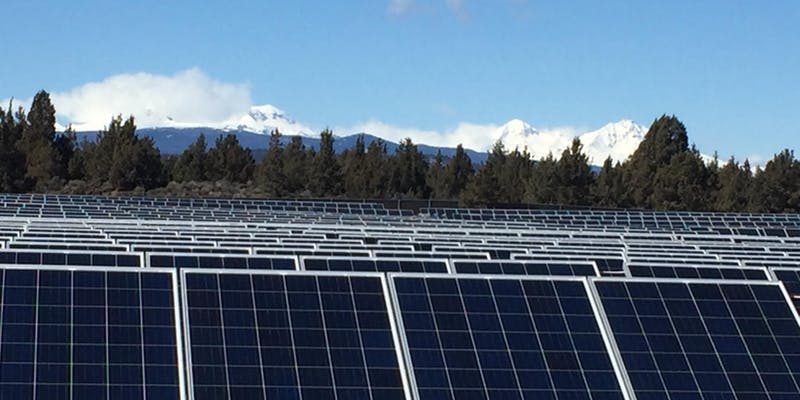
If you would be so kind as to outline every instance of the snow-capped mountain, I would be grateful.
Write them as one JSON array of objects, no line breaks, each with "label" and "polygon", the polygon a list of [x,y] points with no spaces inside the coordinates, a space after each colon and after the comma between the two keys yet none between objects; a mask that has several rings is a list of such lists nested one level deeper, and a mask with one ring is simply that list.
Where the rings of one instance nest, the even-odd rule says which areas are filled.
[{"label": "snow-capped mountain", "polygon": [[267,104],[268,105],[253,106],[246,114],[235,116],[222,124],[221,129],[228,131],[244,131],[258,133],[269,134],[272,130],[277,129],[284,135],[316,136],[313,130],[288,117],[286,113],[277,107]]},{"label": "snow-capped mountain", "polygon": [[622,162],[635,151],[647,132],[647,128],[630,120],[620,120],[620,121],[608,124],[597,130],[585,133],[579,136],[585,152],[589,158],[590,164],[601,165],[609,155],[613,160]]},{"label": "snow-capped mountain", "polygon": [[525,148],[537,158],[543,157],[551,152],[557,159],[565,148],[569,147],[574,137],[578,137],[584,146],[584,150],[593,165],[600,165],[609,155],[616,161],[623,161],[634,152],[646,134],[647,128],[630,120],[623,120],[605,125],[597,130],[581,134],[577,132],[567,129],[537,130],[529,124],[518,119],[513,119],[496,129],[492,135],[494,141],[502,140],[506,148],[510,150],[516,148],[521,149]]},{"label": "snow-capped mountain", "polygon": [[[418,144],[444,148],[454,147],[459,143],[465,143],[479,154],[490,149],[496,141],[501,140],[507,150],[526,149],[536,160],[552,153],[557,159],[565,148],[569,147],[573,138],[579,137],[592,165],[601,165],[607,157],[621,162],[633,153],[643,139],[647,129],[630,120],[622,120],[608,124],[596,130],[584,133],[573,129],[537,129],[521,119],[513,119],[501,125],[488,125],[468,124],[469,132],[423,132],[412,129],[395,128],[387,125],[379,125],[390,129],[337,129],[337,136],[341,137],[361,133],[380,136],[389,142],[396,141],[409,136]],[[318,131],[293,119],[284,111],[271,104],[253,106],[240,113],[236,113],[221,120],[201,122],[183,121],[152,108],[136,121],[140,129],[146,129],[150,133],[158,132],[172,141],[178,140],[180,145],[169,145],[170,151],[182,151],[179,147],[204,130],[216,134],[234,132],[238,135],[253,136],[247,140],[265,148],[267,141],[259,137],[277,129],[286,136],[301,136],[311,139],[318,137]],[[73,128],[80,132],[97,131],[93,129],[83,129],[80,123],[73,122]],[[64,130],[64,124],[56,126],[59,131]],[[421,133],[421,137],[415,137],[415,133]],[[187,134],[180,137],[182,132]]]},{"label": "snow-capped mountain", "polygon": [[194,122],[177,120],[169,116],[154,119],[152,115],[147,115],[144,120],[137,120],[141,128],[174,128],[178,129],[195,128],[210,128],[228,132],[239,131],[260,134],[269,134],[272,130],[277,129],[284,135],[316,136],[315,131],[289,117],[283,110],[268,104],[249,107],[247,111],[232,116],[222,121],[216,122]]}]

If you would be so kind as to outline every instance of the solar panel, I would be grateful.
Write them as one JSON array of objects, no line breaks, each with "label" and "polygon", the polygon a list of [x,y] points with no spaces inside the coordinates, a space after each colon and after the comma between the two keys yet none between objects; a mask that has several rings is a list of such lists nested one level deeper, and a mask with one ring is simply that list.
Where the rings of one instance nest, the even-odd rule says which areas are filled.
[{"label": "solar panel", "polygon": [[282,255],[305,256],[321,256],[334,257],[338,256],[343,257],[371,257],[370,251],[358,251],[344,250],[340,251],[334,250],[319,250],[307,249],[285,248],[287,249],[275,248],[268,249],[264,248],[256,248],[254,253],[261,255]]},{"label": "solar panel", "polygon": [[448,268],[447,261],[442,259],[401,259],[379,258],[374,259],[358,258],[324,257],[301,257],[301,263],[304,269],[308,271],[342,271],[365,272],[407,272],[430,273],[448,273]]},{"label": "solar panel", "polygon": [[263,256],[241,255],[215,254],[185,254],[163,253],[151,253],[147,255],[149,267],[180,268],[208,268],[231,269],[250,269],[273,270],[296,270],[298,265],[296,257],[286,256]]},{"label": "solar panel", "polygon": [[92,251],[52,250],[26,250],[22,249],[16,250],[5,249],[0,251],[0,264],[46,265],[49,266],[78,266],[129,267],[138,267],[142,266],[142,255],[138,253],[116,252]]},{"label": "solar panel", "polygon": [[529,255],[515,255],[511,255],[513,260],[522,261],[578,261],[576,260],[590,261],[594,262],[597,266],[601,274],[619,275],[624,273],[624,259],[622,258],[586,255],[565,255],[551,254]]},{"label": "solar panel", "polygon": [[800,325],[779,284],[767,282],[644,280],[624,280],[599,278],[594,282],[631,385],[638,399],[788,399],[800,397]]},{"label": "solar panel", "polygon": [[144,270],[136,268],[76,268],[18,267],[0,268],[0,287],[2,291],[0,310],[0,399],[183,399],[182,357],[177,326],[177,298],[174,273],[162,270]]},{"label": "solar panel", "polygon": [[490,255],[485,252],[464,252],[454,253],[425,251],[407,252],[399,252],[375,251],[373,256],[381,258],[439,258],[437,259],[446,258],[473,259],[490,260]]},{"label": "solar panel", "polygon": [[770,268],[776,279],[777,279],[783,283],[793,303],[798,310],[800,310],[800,267],[777,267],[775,268]]},{"label": "solar panel", "polygon": [[406,347],[409,368],[418,399],[623,399],[620,377],[609,354],[608,342],[593,308],[585,281],[573,278],[548,279],[537,277],[508,277],[389,274],[397,304],[399,324]]},{"label": "solar panel", "polygon": [[734,267],[741,266],[740,262],[732,260],[695,259],[697,258],[687,259],[663,258],[649,257],[645,258],[635,257],[628,257],[628,263],[649,264],[659,264],[674,265],[678,264],[695,265],[729,266]]},{"label": "solar panel", "polygon": [[60,243],[44,242],[16,241],[8,244],[8,248],[13,249],[31,249],[54,250],[96,251],[114,251],[123,252],[128,250],[127,246],[122,245],[104,244],[92,244],[70,243],[64,242]]},{"label": "solar panel", "polygon": [[769,276],[765,268],[758,268],[700,265],[696,266],[679,264],[674,265],[664,264],[640,264],[631,263],[627,266],[632,277],[672,278],[693,279],[713,279],[736,280],[770,280]]},{"label": "solar panel", "polygon": [[407,398],[407,385],[386,294],[385,282],[380,274],[307,273],[293,272],[188,270],[182,270],[184,301],[188,335],[190,382],[193,398],[198,400],[227,398],[310,399],[371,399],[390,400]]},{"label": "solar panel", "polygon": [[457,260],[451,261],[455,273],[470,274],[517,275],[539,275],[562,276],[600,276],[599,272],[594,262],[588,261],[503,261],[493,260],[489,261]]},{"label": "solar panel", "polygon": [[180,246],[176,247],[164,246],[136,245],[131,245],[131,250],[137,252],[149,252],[172,253],[191,253],[214,254],[250,254],[251,250],[250,248],[233,247],[212,247],[190,246]]},{"label": "solar panel", "polygon": [[461,252],[484,252],[489,254],[492,259],[504,259],[506,260],[511,259],[511,254],[528,254],[527,250],[522,249],[497,248],[488,246],[478,247],[457,247],[434,245],[432,248],[432,252],[449,253],[457,254]]}]

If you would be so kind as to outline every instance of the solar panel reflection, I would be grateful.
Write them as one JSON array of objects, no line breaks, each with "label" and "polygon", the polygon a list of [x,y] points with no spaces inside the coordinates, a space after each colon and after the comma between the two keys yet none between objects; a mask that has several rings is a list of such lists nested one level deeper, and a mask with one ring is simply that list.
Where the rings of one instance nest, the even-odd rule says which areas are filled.
[{"label": "solar panel reflection", "polygon": [[381,275],[278,273],[248,271],[239,273],[192,270],[183,270],[183,289],[190,355],[190,384],[194,399],[250,399],[254,398],[281,399],[406,399],[406,390]]},{"label": "solar panel reflection", "polygon": [[404,274],[389,274],[392,281],[411,371],[419,399],[623,399],[620,381],[611,360],[607,346],[583,280],[555,280],[527,277],[521,278],[499,277],[450,277],[442,275],[415,276]]},{"label": "solar panel reflection", "polygon": [[2,296],[0,334],[0,399],[182,399],[182,374],[176,325],[174,274],[165,271],[118,268],[111,270],[89,269],[57,269],[15,267],[0,269]]},{"label": "solar panel reflection", "polygon": [[800,327],[795,314],[778,284],[710,281],[693,282],[629,280],[596,280],[595,284],[632,387],[638,399],[672,399],[676,398],[717,399],[783,399],[800,398]]}]

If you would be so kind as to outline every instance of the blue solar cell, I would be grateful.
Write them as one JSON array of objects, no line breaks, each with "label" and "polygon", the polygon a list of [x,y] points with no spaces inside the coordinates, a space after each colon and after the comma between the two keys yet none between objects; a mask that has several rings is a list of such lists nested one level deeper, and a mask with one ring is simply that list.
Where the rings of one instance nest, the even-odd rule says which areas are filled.
[{"label": "blue solar cell", "polygon": [[299,273],[271,273],[267,272],[227,273],[198,270],[183,270],[190,353],[191,389],[195,399],[244,398],[317,399],[406,399],[406,392],[381,278],[377,275],[315,275]]},{"label": "blue solar cell", "polygon": [[136,267],[141,266],[141,258],[139,254],[119,252],[100,252],[90,251],[86,252],[78,251],[58,251],[16,250],[5,249],[0,251],[0,264],[4,264],[8,265],[13,264],[59,266],[104,266],[109,267],[113,266]]},{"label": "blue solar cell", "polygon": [[780,268],[775,268],[771,269],[777,279],[781,281],[784,285],[794,304],[796,309],[800,310],[800,268],[784,267]]},{"label": "blue solar cell", "polygon": [[484,252],[476,252],[472,253],[464,252],[455,253],[441,252],[397,252],[375,251],[374,253],[375,257],[384,258],[448,258],[471,259],[479,259],[486,260],[490,258],[489,254]]},{"label": "blue solar cell", "polygon": [[369,272],[407,272],[430,273],[448,273],[447,262],[443,260],[409,259],[376,259],[354,258],[314,258],[304,257],[302,261],[304,269],[310,271],[338,271]]},{"label": "blue solar cell", "polygon": [[207,254],[176,254],[152,253],[148,255],[150,267],[183,268],[208,268],[231,269],[278,270],[297,270],[296,259],[289,257],[265,256],[232,255],[224,254],[215,255]]},{"label": "blue solar cell", "polygon": [[631,276],[636,277],[669,278],[696,279],[713,279],[736,280],[770,280],[764,269],[754,268],[730,267],[698,266],[682,265],[652,264],[629,264],[628,266]]},{"label": "blue solar cell", "polygon": [[173,285],[173,275],[164,271],[104,270],[9,269],[0,269],[0,286],[2,290],[2,305],[0,309],[0,398],[17,399],[35,398],[52,399],[84,398],[99,399],[180,399],[182,393],[179,361]]},{"label": "blue solar cell", "polygon": [[548,253],[525,255],[513,255],[513,260],[526,261],[577,261],[582,260],[595,262],[601,274],[618,274],[624,272],[624,259],[620,258],[605,256],[597,256],[585,254],[558,254],[548,252]]},{"label": "blue solar cell", "polygon": [[595,284],[634,391],[638,399],[781,399],[800,398],[800,327],[779,285],[768,283],[728,283],[708,281],[693,282],[600,280]]},{"label": "blue solar cell", "polygon": [[567,276],[598,276],[598,273],[593,262],[568,261],[474,261],[452,260],[455,273],[470,274],[514,275]]},{"label": "blue solar cell", "polygon": [[335,250],[323,250],[303,249],[261,248],[255,249],[256,254],[263,255],[282,255],[305,256],[349,257],[369,257],[370,255],[369,251],[357,251],[345,250],[341,251]]},{"label": "blue solar cell", "polygon": [[536,278],[493,278],[392,275],[393,289],[397,298],[400,320],[409,358],[409,366],[420,399],[623,399],[622,391],[584,282],[580,280],[551,280]]}]

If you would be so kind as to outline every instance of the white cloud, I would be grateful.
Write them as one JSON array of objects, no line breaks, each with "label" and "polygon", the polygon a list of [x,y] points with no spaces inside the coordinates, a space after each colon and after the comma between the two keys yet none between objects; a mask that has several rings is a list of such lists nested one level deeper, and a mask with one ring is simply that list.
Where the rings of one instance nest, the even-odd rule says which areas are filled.
[{"label": "white cloud", "polygon": [[465,0],[444,0],[447,7],[452,13],[461,18],[466,18],[467,14],[465,6]]},{"label": "white cloud", "polygon": [[[431,11],[436,8],[433,4],[420,4],[415,0],[389,0],[387,7],[387,13],[392,16],[398,17],[407,15],[415,11]],[[467,17],[466,0],[444,0],[443,2],[445,9],[455,16],[463,19]],[[443,3],[439,0],[437,1],[430,1],[427,3]]]},{"label": "white cloud", "polygon": [[394,16],[400,16],[408,14],[415,6],[415,0],[390,0],[387,9],[388,14]]},{"label": "white cloud", "polygon": [[579,130],[569,127],[564,127],[536,130],[528,126],[530,131],[526,132],[516,129],[511,129],[512,134],[507,134],[504,128],[511,124],[524,122],[515,120],[504,125],[496,124],[481,124],[462,122],[451,129],[442,131],[400,127],[375,120],[371,120],[351,127],[336,130],[345,135],[364,132],[389,140],[396,142],[409,137],[415,142],[434,146],[453,147],[461,144],[466,148],[478,151],[488,151],[498,139],[502,139],[505,146],[508,150],[527,148],[536,158],[545,157],[551,150],[557,158],[563,149],[569,146],[572,139],[578,135]]},{"label": "white cloud", "polygon": [[[96,131],[104,128],[114,115],[135,116],[138,127],[210,127],[222,129],[243,129],[258,133],[268,132],[277,127],[286,134],[308,135],[318,131],[287,117],[284,112],[270,105],[252,106],[249,86],[243,84],[222,82],[211,78],[195,67],[170,76],[145,73],[135,73],[114,75],[100,81],[87,83],[68,91],[52,93],[51,97],[57,111],[58,130],[71,123],[76,131]],[[448,129],[434,130],[397,126],[374,119],[351,125],[342,125],[335,130],[340,136],[363,132],[396,142],[410,137],[415,143],[446,147],[454,147],[460,144],[467,148],[478,151],[487,151],[500,139],[507,149],[526,149],[537,159],[552,152],[557,158],[574,137],[581,135],[586,151],[594,162],[602,162],[608,155],[623,161],[638,144],[636,137],[629,138],[624,128],[621,133],[595,135],[570,127],[535,129],[522,120],[514,119],[502,124],[461,122]],[[14,103],[29,106],[29,100]]]},{"label": "white cloud", "polygon": [[[51,98],[56,108],[58,121],[63,125],[71,122],[75,129],[81,131],[101,129],[108,124],[112,117],[121,114],[125,117],[133,114],[139,127],[164,126],[166,122],[172,120],[201,125],[227,120],[249,108],[251,104],[250,89],[246,84],[236,84],[221,82],[211,78],[196,67],[169,76],[146,73],[121,74],[112,76],[97,82],[90,82],[65,92],[51,93]],[[29,105],[30,101],[23,103]]]},{"label": "white cloud", "polygon": [[364,132],[395,142],[409,137],[415,142],[435,146],[441,146],[454,147],[459,144],[474,150],[483,150],[488,148],[492,142],[493,133],[498,129],[498,125],[486,125],[466,123],[461,123],[451,130],[446,131],[426,130],[413,128],[399,127],[375,120],[371,120],[352,127],[338,130],[346,134]]}]

